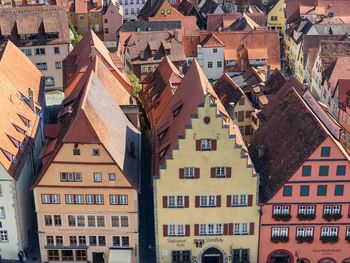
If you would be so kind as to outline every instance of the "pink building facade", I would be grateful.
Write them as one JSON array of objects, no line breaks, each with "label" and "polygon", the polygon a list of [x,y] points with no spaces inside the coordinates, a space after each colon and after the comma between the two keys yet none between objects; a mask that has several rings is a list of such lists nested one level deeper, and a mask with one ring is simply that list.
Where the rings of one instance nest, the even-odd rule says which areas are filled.
[{"label": "pink building facade", "polygon": [[[260,249],[259,262],[277,262],[290,263],[294,262],[315,263],[350,263],[349,241],[350,237],[349,201],[350,191],[350,172],[349,160],[346,154],[332,138],[328,137],[324,141],[300,167],[282,188],[265,204],[261,206],[262,212],[260,234]],[[323,156],[322,152],[325,153],[329,152],[329,156]]]},{"label": "pink building facade", "polygon": [[116,33],[119,28],[123,25],[123,8],[118,2],[114,3],[111,1],[106,11],[103,15],[103,35],[104,41],[116,41]]},{"label": "pink building facade", "polygon": [[327,114],[304,87],[289,80],[277,93],[269,103],[258,115],[260,126],[254,133],[249,150],[256,169],[260,177],[260,210],[261,214],[259,248],[259,263],[350,263],[350,158],[346,151],[339,141],[341,129]]}]

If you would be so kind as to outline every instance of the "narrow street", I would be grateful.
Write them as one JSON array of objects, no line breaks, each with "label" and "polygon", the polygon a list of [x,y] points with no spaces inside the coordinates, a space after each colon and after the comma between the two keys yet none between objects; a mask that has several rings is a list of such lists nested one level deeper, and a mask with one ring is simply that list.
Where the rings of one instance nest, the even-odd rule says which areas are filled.
[{"label": "narrow street", "polygon": [[152,263],[156,262],[155,249],[154,219],[153,206],[153,199],[152,176],[151,170],[152,156],[152,152],[150,142],[150,131],[145,129],[142,134],[142,142],[141,177],[141,192],[139,196],[140,212],[139,236],[140,258],[140,263]]}]

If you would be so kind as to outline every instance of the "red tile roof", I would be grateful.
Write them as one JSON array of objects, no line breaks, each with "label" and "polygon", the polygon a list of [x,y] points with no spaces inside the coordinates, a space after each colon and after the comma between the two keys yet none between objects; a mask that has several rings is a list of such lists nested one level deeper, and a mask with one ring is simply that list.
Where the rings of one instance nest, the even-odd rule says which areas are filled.
[{"label": "red tile roof", "polygon": [[202,47],[222,47],[226,46],[212,33],[210,33],[203,39],[204,40],[200,43]]},{"label": "red tile roof", "polygon": [[338,91],[338,105],[344,112],[346,109],[346,107],[348,98],[348,94],[350,91],[350,79],[339,79],[336,88]]},{"label": "red tile roof", "polygon": [[[40,117],[35,111],[35,108],[41,109],[41,101],[43,94],[44,83],[42,74],[34,65],[12,42],[8,41],[5,47],[0,53],[0,83],[1,91],[0,102],[1,106],[0,117],[0,163],[15,179],[18,176],[27,152],[31,147],[37,135],[39,127]],[[29,97],[29,89],[33,89],[34,109],[30,106]]]},{"label": "red tile roof", "polygon": [[200,36],[183,36],[182,40],[182,44],[184,49],[185,56],[188,58],[192,58],[197,57],[197,45],[201,44],[200,43]]}]

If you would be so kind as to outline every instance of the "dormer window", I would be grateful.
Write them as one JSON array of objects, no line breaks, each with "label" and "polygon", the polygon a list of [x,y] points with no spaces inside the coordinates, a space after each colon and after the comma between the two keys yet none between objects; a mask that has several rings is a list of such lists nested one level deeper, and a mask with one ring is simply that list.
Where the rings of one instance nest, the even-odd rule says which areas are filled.
[{"label": "dormer window", "polygon": [[173,111],[173,117],[176,117],[179,113],[183,105],[182,102],[181,104],[176,106],[176,104]]},{"label": "dormer window", "polygon": [[13,143],[15,147],[20,149],[21,147],[21,143],[19,141],[12,137],[8,135],[8,137],[12,143]]},{"label": "dormer window", "polygon": [[57,39],[59,35],[58,32],[52,32],[50,33],[46,33],[47,40],[48,39]]},{"label": "dormer window", "polygon": [[21,133],[22,135],[26,135],[26,131],[23,129],[14,124],[13,125],[17,132]]},{"label": "dormer window", "polygon": [[18,114],[18,115],[26,127],[30,127],[30,120],[21,115]]},{"label": "dormer window", "polygon": [[1,148],[1,150],[8,160],[9,161],[11,162],[15,160],[15,156],[9,152]]}]

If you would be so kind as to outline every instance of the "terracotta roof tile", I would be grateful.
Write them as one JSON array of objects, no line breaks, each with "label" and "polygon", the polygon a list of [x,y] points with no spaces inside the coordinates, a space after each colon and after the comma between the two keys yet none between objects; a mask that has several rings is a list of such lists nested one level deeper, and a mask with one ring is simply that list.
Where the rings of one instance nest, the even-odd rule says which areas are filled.
[{"label": "terracotta roof tile", "polygon": [[201,44],[200,43],[200,36],[183,36],[182,40],[182,44],[184,49],[185,56],[188,58],[195,57],[197,57],[197,45]]},{"label": "terracotta roof tile", "polygon": [[33,143],[38,131],[40,117],[31,107],[29,101],[29,88],[33,91],[34,106],[40,110],[43,93],[44,83],[42,74],[32,63],[13,43],[9,41],[0,53],[0,83],[1,91],[0,102],[1,106],[0,117],[0,163],[13,177],[17,178],[20,169],[26,153]]}]

